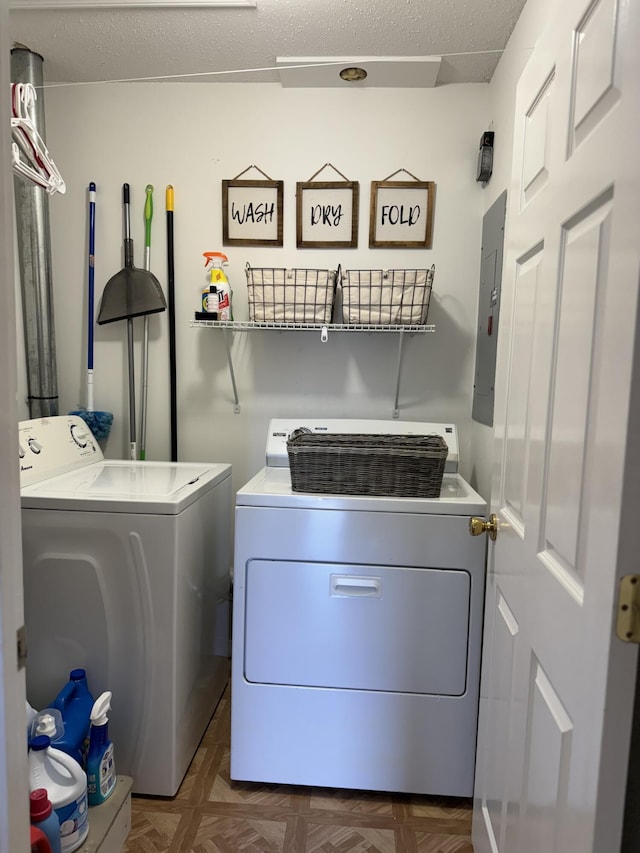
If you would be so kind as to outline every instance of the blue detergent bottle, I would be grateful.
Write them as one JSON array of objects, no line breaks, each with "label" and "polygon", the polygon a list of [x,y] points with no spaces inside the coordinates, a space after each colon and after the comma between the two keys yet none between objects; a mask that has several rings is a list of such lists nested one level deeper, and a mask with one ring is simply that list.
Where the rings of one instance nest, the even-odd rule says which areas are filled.
[{"label": "blue detergent bottle", "polygon": [[55,748],[65,752],[72,757],[84,768],[85,764],[86,742],[89,736],[91,712],[94,704],[94,699],[89,689],[85,670],[79,668],[71,671],[68,682],[49,706],[57,709],[61,712],[64,725],[64,734],[55,741]]},{"label": "blue detergent bottle", "polygon": [[105,801],[113,792],[116,782],[116,776],[113,744],[108,737],[108,716],[112,694],[109,690],[100,695],[94,704],[90,715],[91,723],[89,746],[87,757],[87,770],[88,802],[89,806],[99,805]]}]

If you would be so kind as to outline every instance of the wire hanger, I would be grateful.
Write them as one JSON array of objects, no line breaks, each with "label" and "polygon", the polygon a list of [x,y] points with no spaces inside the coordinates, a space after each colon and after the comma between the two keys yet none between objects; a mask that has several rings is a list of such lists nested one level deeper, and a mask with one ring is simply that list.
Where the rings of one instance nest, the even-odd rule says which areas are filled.
[{"label": "wire hanger", "polygon": [[11,98],[12,114],[11,118],[12,146],[12,165],[14,171],[44,189],[51,195],[57,192],[64,194],[66,190],[65,183],[36,128],[34,121],[34,107],[37,96],[34,86],[28,83],[12,83],[11,88]]}]

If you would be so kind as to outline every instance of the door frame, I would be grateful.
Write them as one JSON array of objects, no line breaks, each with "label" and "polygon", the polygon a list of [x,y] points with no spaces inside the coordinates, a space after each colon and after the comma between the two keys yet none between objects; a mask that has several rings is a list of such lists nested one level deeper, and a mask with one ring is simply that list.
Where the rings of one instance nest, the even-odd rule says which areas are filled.
[{"label": "door frame", "polygon": [[[0,373],[0,423],[2,439],[0,446],[0,485],[3,497],[0,521],[0,853],[18,853],[29,849],[29,819],[25,700],[25,670],[18,668],[16,631],[23,622],[22,559],[19,473],[16,452],[18,443],[16,306],[15,302],[13,180],[10,156],[10,134],[2,132],[0,140],[0,282],[0,342],[3,369]],[[0,125],[8,129],[10,116],[10,52],[8,0],[0,0]]]}]

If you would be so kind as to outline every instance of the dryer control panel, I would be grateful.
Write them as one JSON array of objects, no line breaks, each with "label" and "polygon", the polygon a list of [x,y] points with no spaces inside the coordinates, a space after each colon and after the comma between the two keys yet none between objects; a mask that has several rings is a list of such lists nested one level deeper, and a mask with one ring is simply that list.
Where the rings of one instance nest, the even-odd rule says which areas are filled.
[{"label": "dryer control panel", "polygon": [[435,434],[441,436],[447,444],[448,452],[445,467],[447,473],[457,473],[459,457],[457,429],[454,424],[431,423],[393,420],[359,419],[323,419],[293,418],[283,419],[277,418],[270,421],[266,445],[266,466],[271,467],[289,467],[287,444],[288,437],[293,430],[302,427],[318,433],[417,435],[426,435]]},{"label": "dryer control panel", "polygon": [[96,439],[87,425],[80,417],[73,415],[62,415],[24,421],[19,423],[19,445],[20,483],[21,487],[33,484],[68,471],[101,461],[104,457]]}]

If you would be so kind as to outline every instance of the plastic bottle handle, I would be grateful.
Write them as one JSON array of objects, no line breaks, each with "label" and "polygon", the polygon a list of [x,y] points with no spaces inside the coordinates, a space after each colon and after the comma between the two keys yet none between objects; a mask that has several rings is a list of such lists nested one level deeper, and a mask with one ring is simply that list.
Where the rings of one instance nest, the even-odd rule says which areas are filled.
[{"label": "plastic bottle handle", "polygon": [[76,690],[76,682],[72,681],[67,682],[58,695],[56,702],[62,712],[65,709],[67,702],[71,700]]},{"label": "plastic bottle handle", "polygon": [[65,752],[52,746],[50,746],[47,751],[50,759],[54,762],[62,766],[74,780],[78,775],[78,770],[81,774],[86,775],[79,762],[72,756]]}]

